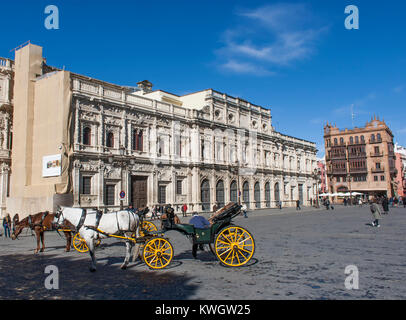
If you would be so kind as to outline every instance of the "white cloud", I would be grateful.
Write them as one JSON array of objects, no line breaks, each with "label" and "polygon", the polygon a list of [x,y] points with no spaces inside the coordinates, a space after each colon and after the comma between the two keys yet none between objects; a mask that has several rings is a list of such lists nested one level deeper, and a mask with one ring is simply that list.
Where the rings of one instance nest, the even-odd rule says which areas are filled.
[{"label": "white cloud", "polygon": [[[313,55],[316,50],[316,43],[322,33],[326,31],[325,27],[316,28],[311,12],[302,4],[275,4],[265,6],[251,10],[241,10],[237,12],[237,16],[241,18],[238,24],[231,29],[225,31],[222,38],[223,46],[215,52],[220,60],[226,60],[220,64],[224,70],[225,65],[235,72],[253,74],[256,70],[265,72],[259,72],[259,75],[274,74],[274,68],[285,67],[296,61],[307,59]],[[310,20],[312,23],[311,28],[307,26]]]},{"label": "white cloud", "polygon": [[406,87],[405,85],[400,85],[396,87],[392,90],[396,93],[399,93],[403,92]]}]

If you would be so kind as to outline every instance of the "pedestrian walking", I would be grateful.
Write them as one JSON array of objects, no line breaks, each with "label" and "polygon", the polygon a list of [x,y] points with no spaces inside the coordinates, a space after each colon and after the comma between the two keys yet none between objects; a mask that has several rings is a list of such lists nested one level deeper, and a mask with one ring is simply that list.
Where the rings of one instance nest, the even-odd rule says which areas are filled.
[{"label": "pedestrian walking", "polygon": [[375,198],[373,198],[370,205],[370,210],[373,216],[374,220],[372,223],[372,226],[375,227],[380,227],[379,220],[381,216],[382,215],[379,207]]},{"label": "pedestrian walking", "polygon": [[300,204],[300,200],[297,200],[296,203],[296,210],[301,210]]},{"label": "pedestrian walking", "polygon": [[278,206],[281,211],[282,208],[282,203],[281,199],[278,203]]},{"label": "pedestrian walking", "polygon": [[182,213],[183,217],[186,217],[187,215],[187,210],[188,208],[186,204],[183,204],[182,209]]},{"label": "pedestrian walking", "polygon": [[153,220],[158,219],[158,215],[157,214],[158,210],[159,210],[157,206],[154,206],[152,210],[152,214],[151,219]]},{"label": "pedestrian walking", "polygon": [[330,203],[329,199],[326,199],[325,204],[326,210],[329,210],[330,208]]},{"label": "pedestrian walking", "polygon": [[385,196],[382,202],[382,205],[385,216],[386,215],[389,213],[389,203],[387,198]]},{"label": "pedestrian walking", "polygon": [[11,219],[9,214],[7,214],[7,215],[3,220],[3,227],[5,236],[7,239],[7,235],[10,239],[11,236],[10,235],[11,222]]},{"label": "pedestrian walking", "polygon": [[241,208],[241,210],[243,214],[244,218],[248,218],[247,213],[247,207],[245,203],[244,203]]},{"label": "pedestrian walking", "polygon": [[359,201],[359,206],[362,207],[363,205],[362,199],[360,197],[359,199],[358,203]]}]

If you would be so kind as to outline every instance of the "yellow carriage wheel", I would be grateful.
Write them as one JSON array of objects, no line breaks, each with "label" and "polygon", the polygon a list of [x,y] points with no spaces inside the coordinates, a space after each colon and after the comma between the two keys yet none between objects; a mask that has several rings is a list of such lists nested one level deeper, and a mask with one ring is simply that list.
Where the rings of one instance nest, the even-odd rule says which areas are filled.
[{"label": "yellow carriage wheel", "polygon": [[223,229],[216,237],[214,249],[215,249],[215,253],[220,262],[226,266],[233,267],[243,266],[250,261],[253,256],[255,249],[255,243],[253,238],[250,232],[245,229],[241,227],[235,226],[230,226]]},{"label": "yellow carriage wheel", "polygon": [[151,232],[157,231],[157,227],[151,222],[147,221],[143,221],[141,227],[140,235],[141,237],[145,236],[145,235],[144,231]]},{"label": "yellow carriage wheel", "polygon": [[85,240],[81,237],[79,233],[78,233],[74,236],[73,241],[73,245],[75,249],[76,250],[81,253],[84,253],[88,251],[89,250]]},{"label": "yellow carriage wheel", "polygon": [[155,237],[146,242],[143,251],[143,260],[150,268],[155,269],[160,269],[164,268],[169,265],[173,257],[173,248],[170,242],[166,239],[158,237]]}]

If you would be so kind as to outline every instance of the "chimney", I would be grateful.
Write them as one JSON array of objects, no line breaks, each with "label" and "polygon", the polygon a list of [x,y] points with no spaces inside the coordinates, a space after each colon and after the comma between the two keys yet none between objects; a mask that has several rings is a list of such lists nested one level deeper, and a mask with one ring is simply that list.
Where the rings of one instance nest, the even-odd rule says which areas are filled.
[{"label": "chimney", "polygon": [[142,90],[145,92],[143,93],[148,93],[152,91],[153,84],[147,80],[143,80],[143,81],[137,83],[138,87]]}]

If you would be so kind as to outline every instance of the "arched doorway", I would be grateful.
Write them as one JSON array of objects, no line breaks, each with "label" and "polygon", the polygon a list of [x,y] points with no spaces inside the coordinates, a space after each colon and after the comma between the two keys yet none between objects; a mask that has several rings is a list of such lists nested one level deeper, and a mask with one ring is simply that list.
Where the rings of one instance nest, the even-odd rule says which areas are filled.
[{"label": "arched doorway", "polygon": [[236,181],[232,181],[232,183],[230,185],[230,201],[236,203],[238,203],[238,194],[237,185]]},{"label": "arched doorway", "polygon": [[278,205],[278,203],[280,200],[279,187],[279,183],[277,183],[279,182],[275,183],[274,188],[274,198],[276,202],[276,205]]},{"label": "arched doorway", "polygon": [[224,207],[225,203],[224,202],[224,184],[222,180],[219,180],[216,186],[216,200],[218,204],[218,208],[220,208]]},{"label": "arched doorway", "polygon": [[256,208],[260,208],[261,207],[260,190],[260,186],[259,182],[256,182],[254,186],[254,194],[255,206]]},{"label": "arched doorway", "polygon": [[246,182],[244,182],[243,187],[243,202],[246,204],[247,208],[250,208],[250,204],[249,189],[249,184],[246,180]]},{"label": "arched doorway", "polygon": [[202,210],[205,211],[210,211],[210,185],[208,180],[207,179],[203,181],[201,185],[201,194]]},{"label": "arched doorway", "polygon": [[271,199],[270,188],[270,184],[268,181],[265,185],[265,203],[266,207],[270,207],[271,205]]}]

